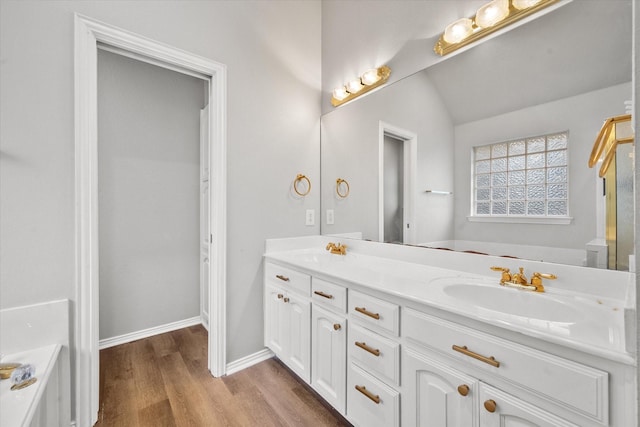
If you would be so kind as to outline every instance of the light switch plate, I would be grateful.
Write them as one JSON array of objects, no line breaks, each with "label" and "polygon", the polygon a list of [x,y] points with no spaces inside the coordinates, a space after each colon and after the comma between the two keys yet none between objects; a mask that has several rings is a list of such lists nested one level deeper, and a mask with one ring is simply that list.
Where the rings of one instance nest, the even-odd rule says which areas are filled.
[{"label": "light switch plate", "polygon": [[329,225],[333,225],[334,223],[334,210],[332,209],[327,209],[326,214],[326,224]]},{"label": "light switch plate", "polygon": [[309,209],[307,210],[306,211],[306,218],[305,223],[307,226],[311,226],[315,225],[315,212],[313,209]]}]

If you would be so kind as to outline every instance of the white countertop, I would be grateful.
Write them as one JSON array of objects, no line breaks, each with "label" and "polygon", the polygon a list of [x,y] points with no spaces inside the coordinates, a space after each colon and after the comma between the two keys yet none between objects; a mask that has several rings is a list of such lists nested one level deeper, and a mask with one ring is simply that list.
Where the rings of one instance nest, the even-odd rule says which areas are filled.
[{"label": "white countertop", "polygon": [[[266,259],[327,278],[333,278],[463,316],[547,341],[627,364],[635,365],[635,358],[627,350],[627,328],[635,317],[635,309],[628,300],[610,295],[596,295],[571,291],[559,286],[551,286],[545,281],[546,293],[538,293],[507,288],[499,285],[500,274],[489,272],[485,275],[401,260],[350,251],[344,256],[331,254],[314,245],[312,249],[289,249],[280,251],[273,245],[267,244]],[[447,254],[453,257],[457,254]]]},{"label": "white countertop", "polygon": [[11,391],[11,380],[7,379],[0,381],[0,426],[29,426],[35,411],[44,391],[61,349],[61,345],[56,344],[2,356],[1,362],[17,362],[23,364],[32,364],[35,368],[35,376],[37,380],[34,384],[19,390]]}]

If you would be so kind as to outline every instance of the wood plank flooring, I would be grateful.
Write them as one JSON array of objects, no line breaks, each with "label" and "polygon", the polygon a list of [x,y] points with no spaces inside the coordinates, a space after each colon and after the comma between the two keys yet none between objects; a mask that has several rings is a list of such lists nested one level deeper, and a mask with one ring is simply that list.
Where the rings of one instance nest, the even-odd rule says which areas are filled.
[{"label": "wood plank flooring", "polygon": [[207,331],[199,325],[106,349],[100,352],[100,408],[96,427],[127,426],[146,426],[161,427],[184,426],[349,426],[351,425],[276,359],[271,359],[234,374],[220,378],[213,378],[207,370]]}]

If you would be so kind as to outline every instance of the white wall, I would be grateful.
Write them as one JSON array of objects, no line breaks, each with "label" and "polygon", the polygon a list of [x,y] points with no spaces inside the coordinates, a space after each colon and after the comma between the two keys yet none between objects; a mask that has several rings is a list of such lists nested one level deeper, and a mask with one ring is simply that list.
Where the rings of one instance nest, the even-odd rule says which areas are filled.
[{"label": "white wall", "polygon": [[[586,243],[596,237],[596,185],[597,169],[589,169],[587,163],[593,144],[605,118],[625,113],[624,101],[631,98],[631,84],[627,83],[569,98],[516,111],[502,115],[461,125],[455,127],[455,239],[522,244],[541,246],[584,249]],[[468,222],[467,217],[470,211],[470,171],[470,154],[473,146],[505,141],[531,136],[546,134],[569,130],[569,192],[570,196],[569,213],[574,219],[570,225],[512,224]]]},{"label": "white wall", "polygon": [[308,175],[314,184],[319,183],[320,50],[320,3],[316,1],[293,2],[289,1],[42,1],[4,0],[0,2],[0,239],[0,308],[65,298],[75,301],[73,75],[73,12],[79,13],[228,65],[228,245],[227,304],[228,362],[262,350],[262,255],[265,238],[319,234],[319,226],[304,226],[305,209],[319,209],[318,185],[305,199],[291,197],[291,183],[299,172]]},{"label": "white wall", "polygon": [[[378,203],[379,153],[379,121],[418,134],[416,187],[414,194],[417,230],[416,234],[417,242],[453,239],[453,199],[449,196],[442,196],[425,193],[426,189],[451,191],[453,186],[453,125],[437,91],[425,73],[421,72],[395,83],[392,87],[385,88],[341,107],[322,117],[322,228],[322,234],[334,234],[360,231],[364,238],[379,241]],[[335,194],[336,178],[343,178],[349,182],[351,190],[349,197],[342,199]],[[326,209],[334,209],[334,225],[326,225]]]},{"label": "white wall", "polygon": [[182,74],[101,50],[98,54],[98,154],[100,284],[99,289],[100,339],[110,338],[199,316],[200,299],[199,268],[199,230],[200,110],[205,106],[205,80]]}]

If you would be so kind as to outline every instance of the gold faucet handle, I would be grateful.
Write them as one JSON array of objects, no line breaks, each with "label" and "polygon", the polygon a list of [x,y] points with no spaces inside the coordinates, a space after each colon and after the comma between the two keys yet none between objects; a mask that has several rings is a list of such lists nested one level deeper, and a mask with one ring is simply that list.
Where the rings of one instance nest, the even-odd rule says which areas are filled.
[{"label": "gold faucet handle", "polygon": [[542,278],[546,279],[553,280],[557,279],[557,276],[553,274],[545,273],[541,273],[535,272],[534,274],[533,272],[532,280],[534,277],[538,278]]},{"label": "gold faucet handle", "polygon": [[552,280],[557,279],[557,276],[553,274],[535,272],[532,276],[530,284],[535,287],[536,292],[544,292],[544,287],[542,283],[542,278]]},{"label": "gold faucet handle", "polygon": [[503,284],[511,281],[512,277],[508,268],[501,267],[497,266],[493,266],[489,268],[494,271],[498,271],[502,272],[500,283]]},{"label": "gold faucet handle", "polygon": [[329,242],[326,247],[326,250],[331,250],[331,249],[336,247],[336,246],[333,242]]}]

